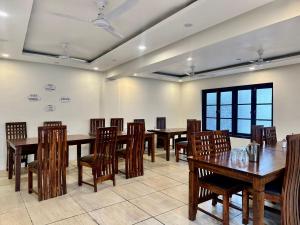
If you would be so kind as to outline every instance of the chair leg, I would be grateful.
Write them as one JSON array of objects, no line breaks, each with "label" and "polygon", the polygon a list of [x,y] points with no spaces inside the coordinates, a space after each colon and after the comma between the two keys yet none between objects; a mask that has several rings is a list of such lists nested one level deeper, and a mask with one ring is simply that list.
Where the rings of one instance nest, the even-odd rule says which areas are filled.
[{"label": "chair leg", "polygon": [[94,188],[94,192],[97,192],[97,186],[96,175],[96,171],[94,168],[92,174],[93,172],[93,178]]},{"label": "chair leg", "polygon": [[179,154],[180,148],[177,144],[175,147],[176,163],[177,162],[179,162]]},{"label": "chair leg", "polygon": [[216,206],[217,204],[218,195],[214,195],[214,197],[212,199],[212,206]]},{"label": "chair leg", "polygon": [[78,171],[78,185],[81,186],[82,186],[82,172],[83,174],[82,167],[82,166],[79,162]]},{"label": "chair leg", "polygon": [[8,171],[9,167],[9,148],[7,148],[7,154],[6,167],[6,171]]},{"label": "chair leg", "polygon": [[12,179],[13,173],[14,167],[13,169],[14,163],[14,155],[11,150],[10,152],[9,150],[8,155],[8,178],[11,179]]},{"label": "chair leg", "polygon": [[249,222],[249,194],[247,190],[243,190],[242,195],[242,213],[243,217],[242,222],[244,224],[248,224]]},{"label": "chair leg", "polygon": [[115,174],[118,174],[118,155],[116,155],[115,158]]},{"label": "chair leg", "polygon": [[28,163],[28,155],[26,155],[24,156],[25,160],[25,166],[27,169]]},{"label": "chair leg", "polygon": [[117,185],[116,184],[115,174],[114,176],[113,174],[113,186]]},{"label": "chair leg", "polygon": [[223,198],[223,225],[229,225],[229,195],[224,195]]},{"label": "chair leg", "polygon": [[32,194],[30,193],[32,193],[33,183],[33,174],[31,170],[29,168],[28,171],[28,193]]}]

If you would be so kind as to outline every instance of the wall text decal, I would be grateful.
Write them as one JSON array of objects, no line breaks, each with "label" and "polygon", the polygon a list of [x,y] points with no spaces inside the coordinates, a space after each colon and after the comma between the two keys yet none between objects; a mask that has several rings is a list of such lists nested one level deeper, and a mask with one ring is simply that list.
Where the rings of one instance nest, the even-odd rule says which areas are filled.
[{"label": "wall text decal", "polygon": [[54,112],[56,109],[55,105],[48,105],[45,107],[45,111],[48,112]]},{"label": "wall text decal", "polygon": [[51,92],[55,91],[56,90],[56,86],[53,84],[46,84],[45,86],[45,90]]},{"label": "wall text decal", "polygon": [[69,97],[61,97],[60,100],[61,103],[70,103],[71,102],[71,98]]},{"label": "wall text decal", "polygon": [[37,94],[29,94],[31,95],[27,96],[27,99],[31,102],[36,102],[41,100],[41,97]]}]

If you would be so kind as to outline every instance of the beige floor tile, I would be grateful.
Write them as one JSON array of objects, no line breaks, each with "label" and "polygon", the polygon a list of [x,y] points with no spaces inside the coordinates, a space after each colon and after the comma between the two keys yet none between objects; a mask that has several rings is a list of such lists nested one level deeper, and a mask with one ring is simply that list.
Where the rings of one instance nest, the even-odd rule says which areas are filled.
[{"label": "beige floor tile", "polygon": [[33,201],[26,203],[26,206],[28,210],[30,216],[33,222],[33,224],[46,224],[50,223],[71,217],[84,213],[84,210],[70,197],[61,196],[61,197],[54,198],[52,199],[39,202],[36,200],[35,202]]},{"label": "beige floor tile", "polygon": [[56,222],[51,224],[52,225],[97,225],[97,223],[91,218],[89,214],[85,214],[77,216],[71,218]]},{"label": "beige floor tile", "polygon": [[136,224],[137,225],[162,225],[162,223],[161,223],[157,220],[153,218],[151,218],[146,220],[145,220]]},{"label": "beige floor tile", "polygon": [[188,185],[184,185],[186,184],[182,185],[181,185],[166,189],[161,191],[162,192],[167,195],[186,204],[188,204],[188,193],[189,189]]},{"label": "beige floor tile", "polygon": [[151,215],[154,216],[158,215],[171,210],[179,207],[185,204],[172,198],[162,193],[156,192],[140,198],[135,199],[130,201],[131,202]]},{"label": "beige floor tile", "polygon": [[25,207],[26,206],[19,208],[15,208],[4,214],[1,214],[0,217],[0,225],[30,225],[32,224],[29,216]]},{"label": "beige floor tile", "polygon": [[101,208],[121,202],[126,200],[121,197],[109,189],[108,188],[100,190],[99,191],[95,193],[91,187],[87,186],[82,188],[81,191],[76,191],[78,192],[72,194],[72,198],[85,210],[88,212],[97,209]]},{"label": "beige floor tile", "polygon": [[138,182],[134,182],[124,185],[116,186],[111,189],[119,195],[128,200],[143,196],[152,193],[156,190],[142,183]]},{"label": "beige floor tile", "polygon": [[19,192],[13,192],[15,193],[8,192],[10,193],[2,193],[0,196],[0,214],[7,213],[8,211],[13,209],[16,208],[24,207],[24,203],[21,196]]},{"label": "beige floor tile", "polygon": [[134,205],[128,202],[122,202],[109,207],[108,207],[91,212],[90,213],[90,214],[98,223],[108,225],[129,225],[137,223],[141,221],[145,220],[150,217],[149,215],[144,212]]},{"label": "beige floor tile", "polygon": [[141,182],[155,189],[156,190],[160,190],[175,186],[182,184],[170,178],[164,176],[158,175],[159,176],[154,176],[156,177],[142,179]]},{"label": "beige floor tile", "polygon": [[196,220],[191,222],[188,218],[188,206],[184,206],[163,214],[156,217],[156,219],[166,225],[212,225],[219,224],[219,222],[210,217],[209,216],[198,211],[197,213]]}]

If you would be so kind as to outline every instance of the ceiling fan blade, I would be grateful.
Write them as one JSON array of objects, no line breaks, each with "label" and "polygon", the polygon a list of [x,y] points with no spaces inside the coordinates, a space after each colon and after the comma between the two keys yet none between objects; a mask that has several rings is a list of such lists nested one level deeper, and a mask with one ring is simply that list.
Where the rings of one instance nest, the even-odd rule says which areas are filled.
[{"label": "ceiling fan blade", "polygon": [[71,57],[69,57],[70,60],[77,61],[83,63],[87,63],[87,60],[77,58]]},{"label": "ceiling fan blade", "polygon": [[138,1],[139,0],[127,0],[127,1],[115,9],[111,12],[106,14],[105,17],[105,18],[109,20],[113,20],[113,19],[118,17],[127,11],[135,5]]},{"label": "ceiling fan blade", "polygon": [[69,19],[82,22],[90,23],[92,21],[90,20],[86,20],[82,19],[69,15],[58,13],[52,12],[48,12],[49,14],[60,17]]},{"label": "ceiling fan blade", "polygon": [[191,73],[187,72],[185,72],[185,75],[191,76]]},{"label": "ceiling fan blade", "polygon": [[114,36],[120,39],[124,38],[124,36],[115,30],[115,28],[111,26],[106,26],[108,27],[104,26],[106,27],[101,27],[101,28],[110,33]]}]

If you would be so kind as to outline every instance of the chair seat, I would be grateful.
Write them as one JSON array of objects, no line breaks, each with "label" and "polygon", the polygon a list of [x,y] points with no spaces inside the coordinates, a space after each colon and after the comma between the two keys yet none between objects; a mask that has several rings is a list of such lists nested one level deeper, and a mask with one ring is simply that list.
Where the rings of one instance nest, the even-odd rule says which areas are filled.
[{"label": "chair seat", "polygon": [[282,192],[283,178],[279,178],[281,179],[277,179],[271,182],[266,184],[265,189],[265,193],[268,194],[273,195],[280,196]]},{"label": "chair seat", "polygon": [[83,162],[90,164],[94,162],[94,155],[93,154],[89,154],[91,155],[84,156],[80,158],[80,161]]}]

